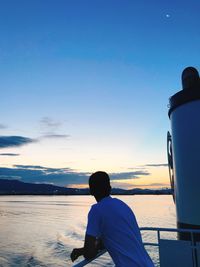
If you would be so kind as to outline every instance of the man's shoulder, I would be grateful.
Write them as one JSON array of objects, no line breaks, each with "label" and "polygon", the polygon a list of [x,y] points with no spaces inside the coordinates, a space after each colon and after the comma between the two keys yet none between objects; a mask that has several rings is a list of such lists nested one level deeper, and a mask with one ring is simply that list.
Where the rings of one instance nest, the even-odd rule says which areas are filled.
[{"label": "man's shoulder", "polygon": [[114,198],[109,196],[105,198],[99,202],[96,203],[91,206],[90,212],[92,213],[99,212],[107,210],[116,209],[130,210],[131,211],[130,207],[123,201],[119,199],[114,197]]},{"label": "man's shoulder", "polygon": [[112,198],[114,203],[116,203],[116,205],[120,205],[125,206],[129,208],[129,207],[125,202],[120,199],[116,198]]},{"label": "man's shoulder", "polygon": [[119,199],[114,197],[108,197],[106,198],[102,201],[99,202],[94,205],[93,204],[94,208],[95,209],[100,210],[116,208],[129,209],[130,211],[130,208],[126,203]]},{"label": "man's shoulder", "polygon": [[96,203],[92,205],[90,209],[90,211],[93,210],[97,210],[98,208],[98,203]]},{"label": "man's shoulder", "polygon": [[128,215],[129,214],[134,214],[133,211],[129,206],[129,205],[120,199],[116,198],[113,198],[113,205],[115,209],[119,210],[123,213]]}]

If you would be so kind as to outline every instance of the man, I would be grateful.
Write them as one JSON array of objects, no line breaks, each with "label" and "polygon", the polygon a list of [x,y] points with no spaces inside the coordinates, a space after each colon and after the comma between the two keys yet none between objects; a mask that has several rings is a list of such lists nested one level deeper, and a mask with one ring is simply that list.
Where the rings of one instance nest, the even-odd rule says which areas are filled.
[{"label": "man", "polygon": [[73,261],[82,255],[87,259],[93,258],[101,247],[101,243],[105,247],[112,258],[116,267],[152,267],[154,266],[142,243],[140,232],[133,212],[125,203],[118,199],[110,196],[111,189],[109,176],[106,172],[98,171],[90,176],[89,181],[90,192],[96,199],[97,203],[92,206],[88,215],[88,222],[86,232],[84,247],[75,249],[72,251],[71,256],[72,261]]}]

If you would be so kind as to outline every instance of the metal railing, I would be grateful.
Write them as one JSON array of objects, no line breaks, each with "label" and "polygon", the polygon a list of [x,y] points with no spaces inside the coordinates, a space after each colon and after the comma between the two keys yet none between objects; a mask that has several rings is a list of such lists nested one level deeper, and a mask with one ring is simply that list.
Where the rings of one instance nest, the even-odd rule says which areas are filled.
[{"label": "metal railing", "polygon": [[[169,228],[165,228],[147,227],[144,227],[140,228],[141,233],[143,231],[152,231],[157,232],[157,243],[149,242],[143,242],[144,246],[154,246],[159,247],[160,242],[161,238],[161,232],[165,232],[184,233],[190,233],[191,239],[191,245],[193,260],[193,267],[198,267],[198,263],[196,251],[197,251],[196,243],[194,235],[197,234],[199,234],[200,236],[200,230],[188,229],[183,229]],[[106,250],[101,250],[96,256],[90,260],[87,260],[85,259],[77,264],[73,265],[73,267],[83,267],[88,264],[94,260],[98,258],[106,252]]]},{"label": "metal railing", "polygon": [[[199,244],[197,244],[196,245],[195,235],[197,235],[197,233],[200,237],[200,230],[192,229],[186,229],[168,228],[163,228],[147,227],[144,227],[140,228],[140,231],[152,231],[157,232],[157,238],[158,242],[156,243],[147,242],[143,242],[144,246],[155,246],[159,247],[161,238],[161,232],[163,232],[185,233],[190,234],[190,240],[189,237],[187,241],[190,241],[190,248],[192,252],[193,266],[194,267],[200,267],[199,263],[198,265],[197,249],[200,250]],[[198,245],[198,247],[196,246]]]}]

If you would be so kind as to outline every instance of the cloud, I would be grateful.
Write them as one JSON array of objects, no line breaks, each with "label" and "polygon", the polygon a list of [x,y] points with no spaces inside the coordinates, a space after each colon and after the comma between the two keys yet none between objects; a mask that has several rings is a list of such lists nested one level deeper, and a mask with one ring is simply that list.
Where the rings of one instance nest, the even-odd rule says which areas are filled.
[{"label": "cloud", "polygon": [[43,137],[42,135],[41,139],[45,138],[58,139],[63,139],[71,137],[69,136],[71,135],[65,134],[59,134],[57,133],[58,129],[62,126],[62,123],[59,121],[57,121],[49,117],[44,117],[40,120],[40,124],[42,129]]},{"label": "cloud", "polygon": [[150,167],[166,167],[169,165],[166,163],[161,163],[157,164],[147,164],[143,166]]},{"label": "cloud", "polygon": [[157,187],[166,187],[170,186],[170,182],[168,183],[153,183],[149,184],[150,186]]},{"label": "cloud", "polygon": [[87,184],[88,183],[88,179],[89,173],[77,172],[69,168],[51,168],[35,165],[14,165],[12,168],[0,167],[0,179],[2,176],[6,176],[11,178],[15,176],[20,177],[21,177],[21,181],[25,182],[36,183],[41,183],[45,182],[50,184],[53,183],[56,185],[64,186],[70,184],[79,183],[83,183]]},{"label": "cloud", "polygon": [[63,139],[71,137],[69,136],[71,135],[57,134],[46,134],[48,135],[43,135],[42,138],[46,138],[59,139]]},{"label": "cloud", "polygon": [[21,154],[11,153],[0,153],[0,156],[19,156]]},{"label": "cloud", "polygon": [[145,170],[136,170],[138,171],[127,172],[115,173],[111,173],[110,176],[111,180],[116,180],[120,179],[118,180],[125,179],[138,179],[140,176],[149,175],[151,174],[147,171]]},{"label": "cloud", "polygon": [[62,125],[62,123],[53,119],[49,117],[43,117],[40,121],[41,126],[44,128],[48,128],[48,129],[50,128],[52,130],[56,130],[58,128]]},{"label": "cloud", "polygon": [[47,173],[53,173],[57,172],[55,173],[71,172],[74,171],[70,168],[51,168],[38,165],[12,165],[16,168],[20,168],[26,170],[24,169],[38,170],[42,170],[46,172]]},{"label": "cloud", "polygon": [[[91,173],[86,172],[82,172],[76,171],[70,168],[51,168],[38,165],[13,165],[13,168],[0,167],[0,179],[2,176],[13,177],[20,177],[21,181],[35,183],[44,183],[42,182],[50,183],[54,183],[55,185],[66,186],[72,184],[88,184],[88,179]],[[138,170],[133,172],[113,173],[110,174],[111,181],[118,181],[126,179],[138,179],[144,175],[149,175],[148,171]]]},{"label": "cloud", "polygon": [[8,127],[4,124],[1,124],[0,122],[0,129],[6,129]]},{"label": "cloud", "polygon": [[14,147],[18,147],[24,145],[28,145],[26,144],[32,143],[36,141],[35,139],[27,138],[29,137],[17,136],[0,136],[0,148]]},{"label": "cloud", "polygon": [[40,169],[45,170],[49,168],[47,168],[42,166],[36,165],[15,165],[13,166],[17,168],[28,169]]},{"label": "cloud", "polygon": [[118,181],[116,180],[112,182],[112,187],[115,188],[131,189],[136,188],[141,188],[145,189],[146,188],[153,189],[170,188],[170,184],[168,183],[154,183],[138,184],[133,183],[135,182],[131,183],[127,183],[123,181],[118,180]]},{"label": "cloud", "polygon": [[4,175],[0,175],[0,179],[14,180],[21,180],[21,177],[19,176],[14,176]]}]

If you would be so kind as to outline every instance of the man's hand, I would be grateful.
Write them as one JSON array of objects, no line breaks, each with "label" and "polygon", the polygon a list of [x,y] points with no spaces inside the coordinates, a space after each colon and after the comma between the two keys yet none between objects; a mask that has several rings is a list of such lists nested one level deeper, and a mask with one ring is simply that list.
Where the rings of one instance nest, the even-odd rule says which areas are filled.
[{"label": "man's hand", "polygon": [[73,250],[70,257],[71,257],[72,262],[76,260],[78,257],[83,255],[87,260],[94,258],[98,252],[98,251],[103,249],[104,248],[103,244],[101,240],[89,235],[86,235],[85,240],[85,242],[84,247],[80,248],[77,248],[73,249]]},{"label": "man's hand", "polygon": [[77,248],[73,249],[73,250],[70,256],[73,263],[79,256],[83,255],[84,251],[84,248]]},{"label": "man's hand", "polygon": [[101,239],[96,239],[96,244],[95,244],[98,251],[101,250],[105,249],[104,245]]}]

